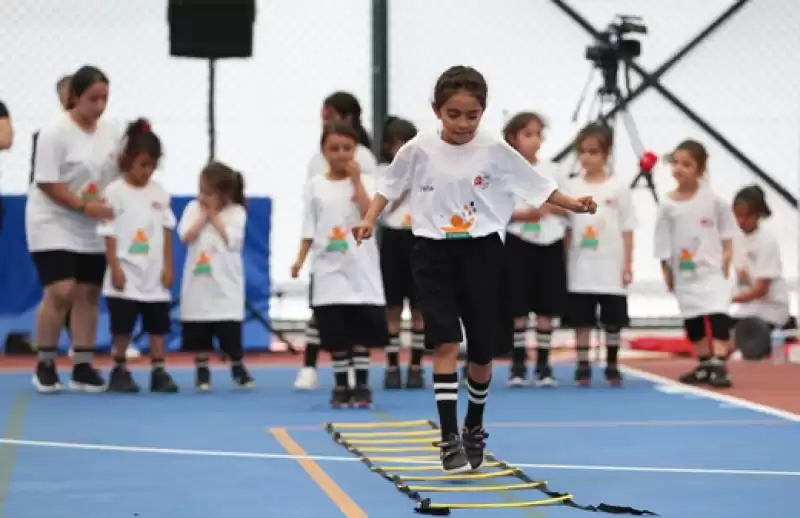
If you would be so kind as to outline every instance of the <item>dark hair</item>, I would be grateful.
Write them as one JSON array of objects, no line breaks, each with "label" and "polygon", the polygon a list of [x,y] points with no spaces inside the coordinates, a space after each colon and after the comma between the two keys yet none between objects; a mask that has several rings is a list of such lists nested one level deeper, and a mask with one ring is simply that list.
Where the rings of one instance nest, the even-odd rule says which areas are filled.
[{"label": "dark hair", "polygon": [[685,151],[693,158],[698,165],[699,171],[702,173],[706,171],[708,159],[709,155],[705,147],[699,141],[688,139],[680,143],[670,155],[670,161],[672,161],[675,152],[680,151]]},{"label": "dark hair", "polygon": [[357,130],[350,124],[343,120],[338,121],[333,121],[325,124],[320,141],[320,147],[323,147],[328,137],[332,135],[341,135],[352,139],[354,143],[359,142]]},{"label": "dark hair", "polygon": [[364,128],[361,120],[362,112],[361,106],[357,98],[352,94],[347,92],[339,91],[328,96],[323,103],[324,107],[333,110],[343,118],[349,118],[351,123],[357,134],[356,142],[368,148],[372,146],[371,138]]},{"label": "dark hair", "polygon": [[516,137],[518,133],[528,126],[532,121],[538,124],[543,131],[547,126],[542,116],[534,112],[520,112],[515,115],[508,121],[504,127],[503,132],[504,139],[509,145],[513,145],[511,140]]},{"label": "dark hair", "polygon": [[118,166],[123,171],[127,171],[131,166],[137,155],[143,153],[148,155],[152,159],[157,162],[162,156],[162,145],[160,139],[152,130],[150,123],[145,118],[139,118],[128,125],[125,135],[123,150],[119,157]]},{"label": "dark hair", "polygon": [[72,75],[65,75],[58,80],[56,84],[56,91],[59,92],[65,86],[69,86],[72,79]]},{"label": "dark hair", "polygon": [[380,151],[380,163],[390,163],[395,158],[391,154],[390,148],[399,142],[406,143],[415,137],[418,131],[413,123],[405,119],[393,116],[389,116],[384,125],[382,136],[382,143]]},{"label": "dark hair", "polygon": [[752,185],[743,188],[735,195],[733,203],[734,206],[741,203],[746,205],[750,213],[754,213],[761,217],[770,217],[772,213],[766,202],[765,194],[762,188],[757,185]]},{"label": "dark hair", "polygon": [[222,162],[213,161],[204,167],[201,173],[201,179],[214,190],[228,198],[234,203],[243,206],[246,204],[244,192],[245,190],[245,183],[243,175]]},{"label": "dark hair", "polygon": [[588,138],[594,138],[598,139],[599,144],[603,151],[608,154],[613,146],[613,133],[610,127],[604,123],[593,122],[581,129],[575,139],[574,145],[577,151],[579,149],[581,144]]},{"label": "dark hair", "polygon": [[487,104],[488,90],[487,82],[482,74],[474,68],[466,66],[458,65],[450,68],[441,74],[437,81],[434,89],[433,102],[433,107],[438,110],[454,95],[460,91],[466,91],[475,97],[482,108],[485,109]]},{"label": "dark hair", "polygon": [[110,82],[107,76],[99,69],[93,66],[85,65],[73,74],[70,79],[70,88],[69,99],[67,105],[67,109],[72,109],[75,105],[75,99],[81,96],[87,90],[96,83],[101,82],[109,86]]}]

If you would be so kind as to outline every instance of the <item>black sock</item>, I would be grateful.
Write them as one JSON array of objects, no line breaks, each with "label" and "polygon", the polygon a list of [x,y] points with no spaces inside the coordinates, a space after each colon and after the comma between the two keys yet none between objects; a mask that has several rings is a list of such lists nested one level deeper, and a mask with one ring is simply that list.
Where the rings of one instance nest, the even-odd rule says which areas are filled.
[{"label": "black sock", "polygon": [[458,374],[454,373],[446,374],[433,373],[433,383],[441,430],[442,439],[444,440],[453,434],[458,434],[457,406],[458,398]]},{"label": "black sock", "polygon": [[165,362],[164,358],[156,357],[151,357],[151,365],[153,370],[162,369],[165,367]]},{"label": "black sock", "polygon": [[368,379],[370,363],[370,352],[367,350],[355,350],[352,354],[353,364],[355,372],[355,376],[356,386],[364,386],[368,385]]},{"label": "black sock", "polygon": [[706,367],[710,365],[712,359],[712,355],[706,355],[702,356],[698,356],[698,359],[699,367]]},{"label": "black sock", "polygon": [[45,363],[51,364],[56,362],[57,356],[57,346],[43,346],[39,345],[37,351],[38,362]]},{"label": "black sock", "polygon": [[590,344],[584,344],[578,343],[576,347],[578,358],[578,363],[586,364],[590,363]]},{"label": "black sock", "polygon": [[620,346],[620,332],[612,332],[606,331],[606,347],[607,351],[606,364],[612,366],[617,365]]},{"label": "black sock", "polygon": [[203,355],[200,355],[196,356],[195,361],[196,368],[208,368],[209,364],[209,360],[207,356]]},{"label": "black sock", "polygon": [[715,356],[710,359],[709,364],[715,367],[725,367],[725,366],[727,362],[727,356]]},{"label": "black sock", "polygon": [[115,356],[114,361],[115,367],[121,370],[123,370],[127,368],[126,366],[127,360],[125,356],[120,356]]},{"label": "black sock", "polygon": [[410,365],[415,366],[421,366],[425,351],[425,336],[423,330],[412,330],[411,357]]},{"label": "black sock", "polygon": [[525,365],[527,360],[527,330],[523,328],[514,330],[512,357],[512,363],[516,365]]},{"label": "black sock", "polygon": [[395,369],[399,367],[399,352],[401,348],[401,343],[399,334],[390,334],[390,344],[386,347],[387,361],[387,366],[391,369]]},{"label": "black sock", "polygon": [[306,344],[304,352],[304,367],[316,368],[318,361],[319,352],[320,348],[319,335],[316,323],[313,318],[307,323],[305,331]]},{"label": "black sock", "polygon": [[351,363],[348,354],[342,354],[332,358],[335,386],[338,388],[349,388],[348,375]]},{"label": "black sock", "polygon": [[477,382],[468,377],[467,381],[468,399],[468,408],[465,423],[466,429],[471,429],[478,426],[482,426],[483,422],[483,417],[485,405],[488,396],[491,380],[484,383]]},{"label": "black sock", "polygon": [[536,329],[537,345],[537,366],[542,367],[549,365],[549,358],[552,342],[552,330]]}]

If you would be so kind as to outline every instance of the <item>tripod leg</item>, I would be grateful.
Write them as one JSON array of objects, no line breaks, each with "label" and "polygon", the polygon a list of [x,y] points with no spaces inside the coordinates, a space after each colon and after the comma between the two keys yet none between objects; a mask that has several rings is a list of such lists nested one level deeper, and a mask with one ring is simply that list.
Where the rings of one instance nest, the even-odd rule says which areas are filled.
[{"label": "tripod leg", "polygon": [[299,354],[299,352],[294,346],[291,341],[288,340],[283,332],[275,329],[274,328],[269,320],[265,317],[250,303],[246,301],[245,306],[249,312],[251,317],[264,326],[270,333],[278,338],[280,342],[285,344],[289,352],[294,355]]}]

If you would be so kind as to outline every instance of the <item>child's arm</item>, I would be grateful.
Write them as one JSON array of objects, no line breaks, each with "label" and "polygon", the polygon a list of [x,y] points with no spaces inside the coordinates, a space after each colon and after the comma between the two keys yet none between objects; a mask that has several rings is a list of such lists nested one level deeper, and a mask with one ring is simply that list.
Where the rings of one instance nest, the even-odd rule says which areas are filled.
[{"label": "child's arm", "polygon": [[196,240],[208,221],[208,216],[206,211],[202,210],[198,201],[194,199],[186,208],[178,226],[178,234],[182,242],[186,244],[190,244]]},{"label": "child's arm", "polygon": [[671,230],[671,226],[667,207],[661,204],[657,214],[654,235],[654,254],[661,264],[662,274],[666,285],[669,291],[674,291],[674,274],[670,262],[673,256]]},{"label": "child's arm", "polygon": [[672,292],[674,291],[674,274],[668,260],[662,260],[661,263],[662,275],[664,279],[666,285],[669,291]]},{"label": "child's arm", "polygon": [[355,201],[359,208],[359,213],[361,218],[364,218],[370,207],[371,199],[359,175],[358,177],[350,177],[355,190]]},{"label": "child's arm", "polygon": [[730,271],[733,255],[733,248],[732,239],[722,239],[722,264],[723,274],[726,279],[729,277]]},{"label": "child's arm", "polygon": [[172,228],[164,227],[163,232],[164,232],[163,243],[163,263],[162,282],[165,288],[171,288],[173,281],[173,243]]},{"label": "child's arm", "polygon": [[291,274],[292,278],[298,278],[304,264],[306,260],[312,245],[312,240],[305,238],[301,240],[300,247],[298,251],[297,257],[294,263],[291,268]]},{"label": "child's arm", "polygon": [[571,245],[572,239],[572,232],[571,228],[566,228],[563,240],[565,251],[568,255]]},{"label": "child's arm", "polygon": [[292,278],[298,278],[304,264],[311,249],[313,242],[313,238],[317,230],[318,223],[316,214],[313,203],[313,180],[308,182],[304,188],[303,204],[304,204],[302,227],[302,238],[296,259],[291,268],[291,274]]},{"label": "child's arm", "polygon": [[723,275],[728,279],[733,256],[733,245],[732,241],[738,230],[732,210],[729,204],[717,197],[715,200],[719,232],[722,244],[723,254],[722,261]]},{"label": "child's arm", "polygon": [[568,216],[569,211],[557,205],[550,203],[545,203],[540,209],[542,215],[552,214],[552,215],[564,217]]},{"label": "child's arm", "polygon": [[631,191],[627,185],[623,185],[618,200],[618,211],[622,233],[624,253],[624,261],[622,273],[624,287],[629,285],[633,279],[634,232],[637,225],[637,221]]},{"label": "child's arm", "polygon": [[393,213],[397,208],[401,206],[410,195],[410,191],[406,190],[398,199],[391,203],[388,209],[389,213]]},{"label": "child's arm", "polygon": [[511,217],[511,221],[533,222],[537,222],[542,218],[542,213],[538,208],[531,206],[527,205],[522,207],[521,207],[514,210]]},{"label": "child's arm", "polygon": [[622,234],[624,250],[623,280],[623,284],[627,286],[632,282],[633,269],[634,231],[624,231]]},{"label": "child's arm", "polygon": [[[125,285],[125,276],[121,266],[117,252],[117,233],[115,225],[115,220],[111,219],[103,222],[98,225],[97,230],[99,235],[104,238],[106,250],[106,260],[108,269],[111,275],[112,286],[119,291],[124,291]],[[110,207],[119,206],[115,195],[115,191],[108,190],[112,192],[106,192],[107,200]]]}]

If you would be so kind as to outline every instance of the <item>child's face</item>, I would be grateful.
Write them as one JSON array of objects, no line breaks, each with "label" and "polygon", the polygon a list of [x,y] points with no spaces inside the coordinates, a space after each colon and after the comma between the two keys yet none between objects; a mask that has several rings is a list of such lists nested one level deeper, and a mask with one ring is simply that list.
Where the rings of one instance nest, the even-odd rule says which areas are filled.
[{"label": "child's face", "polygon": [[152,176],[157,166],[157,161],[155,160],[146,153],[138,153],[131,163],[130,169],[126,173],[128,178],[134,185],[143,186],[147,184]]},{"label": "child's face", "polygon": [[599,138],[594,136],[585,137],[579,144],[578,149],[579,160],[582,168],[589,174],[595,174],[603,172],[608,158],[608,151],[603,146]]},{"label": "child's face", "polygon": [[686,186],[696,185],[698,181],[702,176],[703,172],[695,158],[688,152],[684,150],[676,150],[672,155],[672,164],[673,176],[679,185]]},{"label": "child's face", "polygon": [[438,109],[434,108],[435,115],[441,120],[443,128],[443,137],[446,142],[457,145],[465,144],[474,138],[484,111],[476,97],[468,91],[463,90],[455,93]]},{"label": "child's face", "polygon": [[209,210],[217,211],[223,206],[223,199],[219,192],[209,182],[202,178],[201,178],[199,187],[198,200],[201,206]]},{"label": "child's face", "polygon": [[734,204],[733,211],[739,228],[746,234],[754,231],[758,225],[758,215],[751,211],[747,203],[742,202]]},{"label": "child's face", "polygon": [[321,113],[321,119],[323,126],[329,123],[338,121],[343,120],[349,120],[351,117],[344,117],[338,112],[334,109],[329,107],[323,106]]},{"label": "child's face", "polygon": [[355,157],[356,142],[349,136],[334,134],[329,134],[322,146],[322,152],[329,165],[332,172],[344,172],[346,167]]},{"label": "child's face", "polygon": [[93,84],[75,100],[76,102],[74,109],[83,119],[90,121],[96,121],[101,117],[105,110],[108,102],[109,92],[109,88],[106,83],[99,81]]},{"label": "child's face", "polygon": [[512,141],[515,147],[524,157],[530,161],[534,161],[541,146],[542,140],[542,126],[536,121],[532,121],[517,133]]}]

